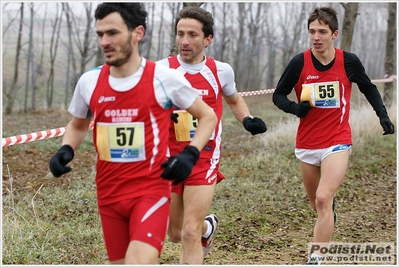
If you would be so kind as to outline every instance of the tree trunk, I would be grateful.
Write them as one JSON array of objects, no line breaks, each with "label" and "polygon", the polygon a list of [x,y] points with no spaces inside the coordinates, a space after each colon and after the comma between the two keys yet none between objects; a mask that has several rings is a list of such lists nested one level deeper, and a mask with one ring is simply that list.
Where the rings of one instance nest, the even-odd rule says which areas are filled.
[{"label": "tree trunk", "polygon": [[245,40],[247,32],[246,33],[245,27],[247,24],[247,12],[246,8],[247,2],[238,3],[238,10],[239,14],[237,18],[238,25],[238,29],[236,32],[236,41],[237,45],[234,53],[235,57],[234,59],[233,68],[236,74],[236,86],[238,91],[244,91],[244,78],[247,74],[245,70],[246,70],[246,66],[244,65],[247,61],[245,59]]},{"label": "tree trunk", "polygon": [[[396,60],[396,55],[395,51],[396,43],[396,3],[392,2],[394,3],[389,3],[388,13],[389,13],[388,19],[387,38],[386,44],[385,67],[385,78],[391,77],[393,73],[396,73],[394,68]],[[384,83],[384,87],[383,100],[386,106],[388,107],[392,105],[394,99],[393,95],[394,87],[393,89],[394,82]]]},{"label": "tree trunk", "polygon": [[228,53],[227,48],[228,46],[232,47],[230,44],[231,39],[230,38],[228,32],[230,28],[231,31],[231,26],[229,29],[227,23],[228,22],[229,12],[231,12],[231,5],[224,3],[223,4],[223,29],[221,41],[220,47],[221,46],[220,52],[221,58],[219,59],[223,62],[227,61],[227,57]]},{"label": "tree trunk", "polygon": [[155,21],[154,15],[155,13],[155,3],[149,3],[149,5],[151,5],[151,24],[151,34],[147,36],[148,40],[146,56],[146,58],[151,58],[151,53],[153,37],[153,32]]},{"label": "tree trunk", "polygon": [[45,56],[45,49],[46,37],[45,39],[46,33],[46,29],[43,24],[47,21],[47,3],[45,3],[44,14],[44,18],[42,22],[42,28],[41,37],[42,35],[41,49],[39,61],[37,64],[33,64],[34,68],[32,70],[32,83],[31,81],[32,87],[32,102],[31,100],[32,106],[32,110],[36,110],[37,108],[36,94],[39,90],[37,85],[38,77],[43,75],[44,64],[43,64]]},{"label": "tree trunk", "polygon": [[32,62],[33,52],[32,54],[33,46],[33,35],[34,19],[33,21],[34,15],[34,3],[31,3],[30,12],[30,22],[29,39],[29,43],[28,54],[26,72],[25,96],[24,105],[24,112],[26,113],[28,110],[28,98],[30,86],[31,84],[29,80],[30,78],[30,73]]},{"label": "tree trunk", "polygon": [[351,47],[352,43],[354,29],[356,21],[356,18],[358,14],[358,7],[359,3],[341,3],[345,10],[341,39],[341,44],[340,48],[343,50],[347,51],[351,51]]},{"label": "tree trunk", "polygon": [[9,92],[6,94],[7,98],[6,114],[11,114],[15,100],[15,96],[17,92],[18,88],[17,87],[18,77],[19,71],[18,73],[20,59],[21,45],[22,31],[23,27],[24,13],[24,2],[21,3],[20,12],[20,20],[18,36],[16,50],[16,56],[14,66],[14,74],[11,86]]},{"label": "tree trunk", "polygon": [[68,105],[68,95],[71,83],[70,78],[70,73],[71,59],[73,56],[72,34],[72,24],[70,14],[70,8],[69,3],[62,3],[63,10],[66,17],[66,21],[68,30],[68,43],[67,47],[68,52],[67,59],[66,78],[65,95],[64,104],[66,108]]},{"label": "tree trunk", "polygon": [[104,60],[104,56],[102,50],[100,46],[98,46],[96,54],[95,66],[99,66],[104,64],[105,63]]},{"label": "tree trunk", "polygon": [[58,2],[56,8],[54,21],[51,38],[50,45],[49,53],[50,55],[50,71],[49,76],[47,80],[47,104],[48,108],[52,108],[54,91],[54,87],[55,67],[55,62],[57,54],[58,47],[59,41],[62,17],[62,13],[63,11],[61,9],[61,14],[57,13],[59,12]]},{"label": "tree trunk", "polygon": [[80,50],[81,54],[80,69],[80,74],[84,73],[86,70],[86,66],[87,64],[90,60],[92,58],[96,55],[95,51],[91,42],[92,38],[92,23],[94,19],[92,14],[93,4],[94,3],[87,2],[83,3],[85,8],[85,14],[87,19],[86,22],[84,36],[82,45]]},{"label": "tree trunk", "polygon": [[172,56],[177,55],[177,47],[175,41],[175,37],[174,28],[175,20],[176,16],[180,9],[180,2],[176,3],[172,2],[167,4],[172,14],[171,22],[171,26],[170,39],[171,40],[170,47],[171,47],[169,56]]},{"label": "tree trunk", "polygon": [[262,73],[260,73],[260,65],[259,58],[260,60],[261,40],[259,33],[262,22],[261,18],[264,10],[263,7],[264,3],[260,2],[261,3],[251,3],[249,7],[250,12],[248,14],[250,18],[250,22],[248,26],[248,30],[250,41],[249,59],[248,72],[244,88],[252,88],[254,89],[259,87],[261,81]]},{"label": "tree trunk", "polygon": [[161,13],[160,17],[162,18],[160,21],[160,23],[158,31],[158,39],[157,56],[157,60],[161,59],[163,56],[163,45],[164,47],[163,39],[164,41],[163,34],[163,24],[164,18],[163,20],[164,14],[164,7],[165,3],[163,2],[162,1],[161,9]]}]

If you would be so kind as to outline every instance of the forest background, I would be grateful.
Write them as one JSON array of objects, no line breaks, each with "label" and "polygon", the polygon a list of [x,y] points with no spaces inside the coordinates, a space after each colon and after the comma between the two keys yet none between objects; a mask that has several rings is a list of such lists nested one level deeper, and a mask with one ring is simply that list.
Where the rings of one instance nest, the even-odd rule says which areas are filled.
[{"label": "forest background", "polygon": [[[76,83],[81,74],[91,68],[103,63],[102,55],[97,42],[93,14],[98,2],[2,2],[2,84],[3,110],[8,114],[13,111],[58,108],[66,108],[69,104]],[[196,4],[213,13],[215,21],[215,35],[212,43],[206,50],[207,55],[230,64],[235,71],[238,91],[254,90],[274,88],[284,68],[293,56],[311,46],[307,36],[307,17],[310,12],[320,2],[202,2],[195,3],[173,2],[142,2],[148,13],[148,25],[145,37],[140,46],[141,55],[155,61],[174,53],[174,18],[184,4]],[[321,5],[330,5],[338,11],[339,19],[339,36],[335,42],[336,46],[348,51],[356,53],[362,61],[371,79],[379,79],[396,72],[396,2],[357,2],[353,3],[327,2]],[[393,97],[391,93],[385,101],[390,101]]]}]

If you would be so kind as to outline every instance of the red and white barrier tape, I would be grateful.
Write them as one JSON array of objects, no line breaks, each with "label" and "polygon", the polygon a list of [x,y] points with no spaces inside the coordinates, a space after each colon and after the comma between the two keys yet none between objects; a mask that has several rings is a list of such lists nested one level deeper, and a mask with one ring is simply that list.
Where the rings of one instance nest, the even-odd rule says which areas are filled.
[{"label": "red and white barrier tape", "polygon": [[244,96],[249,96],[265,94],[270,93],[272,93],[276,90],[274,89],[263,89],[265,90],[260,90],[245,92],[239,92],[239,95]]},{"label": "red and white barrier tape", "polygon": [[13,145],[40,140],[59,136],[63,135],[65,131],[65,127],[60,127],[62,128],[59,128],[48,130],[32,133],[31,133],[15,136],[10,137],[2,138],[2,147],[7,146]]},{"label": "red and white barrier tape", "polygon": [[[10,137],[2,138],[2,147],[7,146],[15,145],[19,144],[24,143],[40,140],[56,137],[61,136],[65,133],[65,127],[61,127],[59,128],[31,133],[15,136]],[[94,126],[94,122],[91,122],[89,126],[89,130],[92,130]]]},{"label": "red and white barrier tape", "polygon": [[[39,140],[61,136],[65,133],[65,127],[59,128],[21,135],[3,138],[2,139],[2,147],[14,145]],[[244,92],[238,92],[242,96],[251,96],[272,93],[276,90],[274,89],[265,89],[263,90],[259,90]],[[370,80],[374,83],[381,82],[393,82],[397,77],[396,75],[392,75],[382,79]],[[89,130],[93,129],[93,122],[90,122]]]}]

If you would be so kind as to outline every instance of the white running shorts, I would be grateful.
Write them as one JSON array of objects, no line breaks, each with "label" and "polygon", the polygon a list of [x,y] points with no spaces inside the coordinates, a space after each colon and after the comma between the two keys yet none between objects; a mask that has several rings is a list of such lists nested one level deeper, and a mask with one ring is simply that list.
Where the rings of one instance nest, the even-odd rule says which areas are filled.
[{"label": "white running shorts", "polygon": [[295,148],[295,154],[298,159],[304,162],[312,165],[319,166],[321,165],[321,161],[326,157],[331,154],[344,151],[349,150],[350,155],[352,151],[352,146],[348,144],[341,144],[339,145],[335,145],[327,148],[319,149],[303,149]]}]

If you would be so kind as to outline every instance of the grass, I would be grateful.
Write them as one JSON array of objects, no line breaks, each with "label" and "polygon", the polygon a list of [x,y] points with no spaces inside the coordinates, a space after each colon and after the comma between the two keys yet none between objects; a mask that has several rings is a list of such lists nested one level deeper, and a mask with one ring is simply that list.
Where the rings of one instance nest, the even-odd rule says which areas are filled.
[{"label": "grass", "polygon": [[[295,157],[293,151],[298,120],[294,116],[284,113],[271,104],[270,95],[245,98],[252,114],[261,117],[266,122],[268,129],[267,134],[251,136],[235,119],[226,105],[223,118],[223,143],[221,171],[227,178],[217,186],[211,212],[218,215],[220,223],[213,250],[205,260],[205,264],[304,264],[307,253],[307,243],[311,241],[313,226],[317,217],[309,205],[301,180],[298,161]],[[22,190],[23,185],[15,183],[24,175],[9,169],[3,163],[2,264],[108,264],[96,203],[93,168],[75,168],[70,179],[58,180],[56,186],[45,182],[26,190]],[[354,145],[346,178],[337,193],[338,223],[333,237],[334,241],[349,242],[396,242],[396,135],[382,136],[382,129],[370,105],[358,103],[353,106],[351,117]],[[54,138],[46,141],[35,142],[10,148],[21,153],[28,147],[43,154],[54,153],[59,146],[61,139]],[[166,240],[160,264],[177,264],[182,246]],[[84,160],[93,163],[93,158],[87,157],[93,147],[89,137],[80,149],[81,157],[75,159],[77,165]],[[47,129],[40,126],[35,129],[24,126],[25,132],[15,132],[10,126],[6,133],[12,135]],[[391,120],[396,123],[396,105],[389,110]],[[18,124],[20,118],[13,118],[14,123]]]},{"label": "grass", "polygon": [[97,212],[95,186],[93,180],[91,182],[73,183],[67,191],[52,188],[40,187],[33,196],[27,194],[19,197],[18,201],[14,200],[11,181],[5,197],[3,193],[3,264],[105,264],[106,255],[100,230],[101,226]]}]

